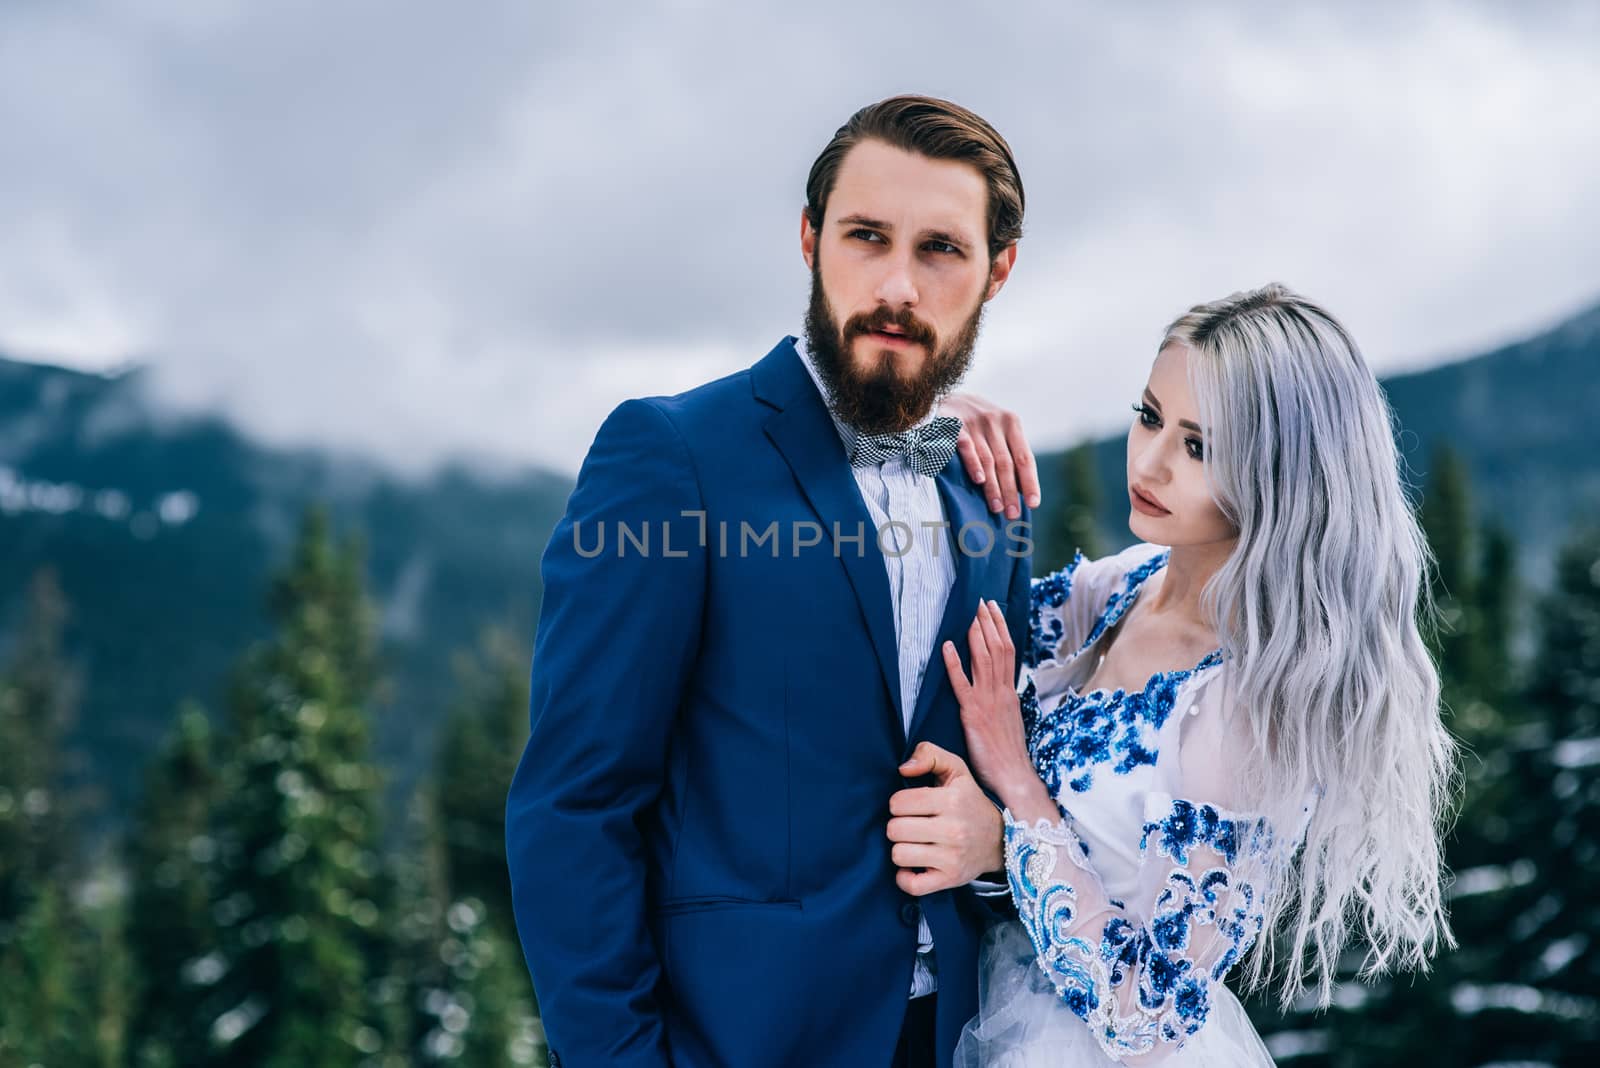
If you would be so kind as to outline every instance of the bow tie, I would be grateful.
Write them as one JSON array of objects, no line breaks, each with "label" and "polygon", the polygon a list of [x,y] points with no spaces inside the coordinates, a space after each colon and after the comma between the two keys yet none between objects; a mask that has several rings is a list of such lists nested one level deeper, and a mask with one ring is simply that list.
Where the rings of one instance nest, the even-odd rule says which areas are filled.
[{"label": "bow tie", "polygon": [[937,416],[927,424],[897,433],[862,434],[858,436],[850,460],[854,467],[878,465],[897,455],[901,456],[911,469],[924,476],[932,477],[942,471],[956,451],[956,443],[963,423],[955,416]]}]

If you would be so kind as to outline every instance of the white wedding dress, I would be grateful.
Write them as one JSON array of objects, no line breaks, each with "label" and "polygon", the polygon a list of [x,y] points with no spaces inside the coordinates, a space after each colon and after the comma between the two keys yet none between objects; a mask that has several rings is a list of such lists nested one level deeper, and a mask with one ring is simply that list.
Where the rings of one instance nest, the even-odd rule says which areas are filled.
[{"label": "white wedding dress", "polygon": [[1298,828],[1278,834],[1264,817],[1238,810],[1241,739],[1220,705],[1226,666],[1219,651],[1187,669],[1153,675],[1141,691],[1078,692],[1097,666],[1099,641],[1122,617],[1146,580],[1166,563],[1167,553],[1158,546],[1137,545],[1122,553],[1090,562],[1080,556],[1064,570],[1032,582],[1032,647],[1023,654],[1022,707],[1034,766],[1058,803],[1062,819],[1027,826],[1006,815],[1006,860],[1010,886],[1021,920],[1003,923],[987,933],[980,956],[980,1011],[965,1027],[955,1058],[955,1068],[1066,1068],[1119,1064],[1159,1064],[1176,1068],[1253,1068],[1274,1063],[1239,1003],[1221,980],[1258,937],[1268,879],[1303,837],[1313,798],[1301,808]]}]

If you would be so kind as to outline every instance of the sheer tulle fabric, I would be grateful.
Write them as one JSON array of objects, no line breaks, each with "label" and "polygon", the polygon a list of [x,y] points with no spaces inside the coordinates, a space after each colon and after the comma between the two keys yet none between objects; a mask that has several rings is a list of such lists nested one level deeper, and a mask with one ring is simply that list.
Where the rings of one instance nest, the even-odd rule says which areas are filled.
[{"label": "sheer tulle fabric", "polygon": [[[1104,1052],[1083,1020],[1068,1010],[1037,964],[1035,948],[1019,922],[1005,922],[986,934],[980,953],[980,1007],[978,1015],[967,1024],[955,1054],[953,1068],[1081,1068],[1119,1064]],[[1206,1025],[1174,1052],[1133,1059],[1130,1063],[1163,1065],[1172,1068],[1270,1068],[1274,1063],[1235,996],[1219,983],[1213,988],[1211,1016]]]}]

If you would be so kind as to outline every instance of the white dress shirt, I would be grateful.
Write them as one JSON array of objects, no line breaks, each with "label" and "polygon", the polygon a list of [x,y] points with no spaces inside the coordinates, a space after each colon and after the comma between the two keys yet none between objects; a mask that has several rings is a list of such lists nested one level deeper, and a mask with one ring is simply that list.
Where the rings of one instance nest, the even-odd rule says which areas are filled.
[{"label": "white dress shirt", "polygon": [[[902,719],[908,736],[917,697],[956,575],[953,544],[936,480],[913,471],[898,454],[880,465],[852,466],[852,471],[880,541],[889,580],[898,653]],[[919,911],[918,947],[910,997],[922,996],[937,991],[931,931]],[[826,405],[829,395],[812,363],[802,335],[795,340],[795,347]],[[858,433],[829,409],[848,456],[852,453]],[[938,414],[938,403],[915,426],[925,425]],[[888,526],[891,519],[910,527],[910,539],[904,526]],[[981,882],[972,885],[989,889],[992,884]]]}]

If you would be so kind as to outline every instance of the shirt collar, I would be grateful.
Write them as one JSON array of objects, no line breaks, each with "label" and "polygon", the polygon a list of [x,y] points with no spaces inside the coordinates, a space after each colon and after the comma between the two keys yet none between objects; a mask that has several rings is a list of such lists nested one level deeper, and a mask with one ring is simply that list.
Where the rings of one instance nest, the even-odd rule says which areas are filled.
[{"label": "shirt collar", "polygon": [[[847,457],[853,457],[859,433],[855,428],[841,419],[834,411],[826,388],[814,366],[802,332],[792,337],[795,349],[824,402],[835,425],[845,449]],[[939,413],[940,401],[936,400],[930,411],[912,426],[919,427],[930,423]]]}]

